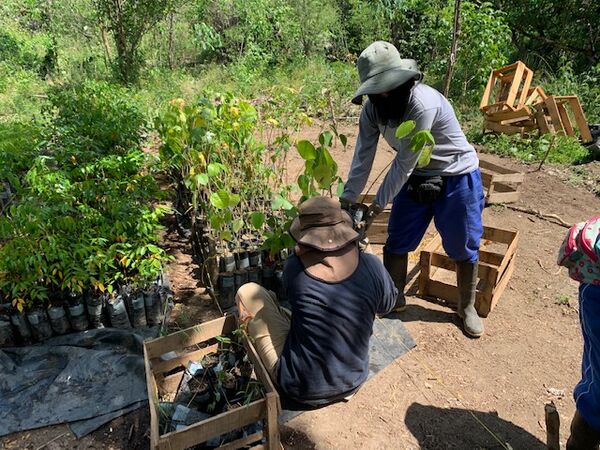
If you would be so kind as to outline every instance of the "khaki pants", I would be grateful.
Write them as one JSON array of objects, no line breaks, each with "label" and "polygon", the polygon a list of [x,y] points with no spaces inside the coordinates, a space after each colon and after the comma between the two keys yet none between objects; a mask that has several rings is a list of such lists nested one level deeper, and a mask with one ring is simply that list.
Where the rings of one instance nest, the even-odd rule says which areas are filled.
[{"label": "khaki pants", "polygon": [[247,321],[247,332],[261,359],[273,380],[277,379],[276,367],[290,329],[291,313],[286,309],[279,306],[274,293],[255,283],[247,283],[240,287],[236,295],[236,300],[240,314],[241,322]]}]

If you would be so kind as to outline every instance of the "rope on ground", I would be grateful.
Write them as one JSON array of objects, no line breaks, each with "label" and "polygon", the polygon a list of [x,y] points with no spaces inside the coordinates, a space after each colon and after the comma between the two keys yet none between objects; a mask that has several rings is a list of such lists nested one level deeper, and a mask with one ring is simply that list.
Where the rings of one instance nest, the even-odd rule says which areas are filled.
[{"label": "rope on ground", "polygon": [[567,222],[557,215],[553,214],[543,213],[541,211],[533,209],[521,207],[513,205],[505,204],[505,207],[513,210],[533,215],[539,218],[564,227],[569,229],[572,225]]},{"label": "rope on ground", "polygon": [[[504,442],[477,417],[473,412],[473,411],[467,408],[462,399],[457,393],[443,382],[443,377],[437,373],[417,356],[413,355],[418,364],[428,372],[433,380],[438,381],[441,386],[462,405],[465,409],[480,426],[505,450],[513,450],[509,443]],[[411,350],[403,341],[401,337],[393,330],[388,327],[383,320],[378,317],[376,317],[388,331],[393,336],[397,337],[401,345],[406,349],[407,353]],[[399,359],[394,359],[394,363],[398,364],[401,369],[404,370],[400,364]],[[382,346],[385,352],[385,346]]]}]

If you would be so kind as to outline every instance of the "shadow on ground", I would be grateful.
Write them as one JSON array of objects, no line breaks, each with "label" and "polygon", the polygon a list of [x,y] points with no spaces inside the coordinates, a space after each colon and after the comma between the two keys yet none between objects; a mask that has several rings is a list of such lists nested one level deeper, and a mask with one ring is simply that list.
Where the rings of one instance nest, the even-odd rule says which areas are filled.
[{"label": "shadow on ground", "polygon": [[417,440],[421,448],[426,450],[457,449],[501,449],[505,448],[535,450],[546,449],[546,445],[527,431],[509,421],[503,419],[493,412],[485,412],[455,408],[442,408],[414,403],[407,410],[405,421],[407,427]]},{"label": "shadow on ground", "polygon": [[281,443],[285,449],[298,449],[305,450],[316,449],[316,444],[308,435],[301,431],[284,425],[280,425],[280,429]]}]

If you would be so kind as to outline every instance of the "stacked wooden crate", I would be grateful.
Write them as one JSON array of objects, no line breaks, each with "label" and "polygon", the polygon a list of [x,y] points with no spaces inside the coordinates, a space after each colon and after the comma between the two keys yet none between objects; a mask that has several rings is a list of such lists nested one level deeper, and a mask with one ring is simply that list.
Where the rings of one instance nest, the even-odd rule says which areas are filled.
[{"label": "stacked wooden crate", "polygon": [[[580,139],[584,142],[588,142],[592,139],[583,110],[577,96],[548,96],[541,86],[532,87],[533,73],[522,61],[492,71],[480,104],[480,109],[484,116],[484,130],[507,134],[522,134],[538,130],[543,134],[549,133],[566,135],[575,137],[578,129]],[[567,109],[567,105],[571,109],[571,115]]]}]

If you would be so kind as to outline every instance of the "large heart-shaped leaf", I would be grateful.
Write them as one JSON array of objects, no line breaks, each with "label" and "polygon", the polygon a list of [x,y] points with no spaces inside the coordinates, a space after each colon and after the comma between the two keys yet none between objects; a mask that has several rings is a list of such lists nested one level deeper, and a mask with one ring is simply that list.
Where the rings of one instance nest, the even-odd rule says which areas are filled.
[{"label": "large heart-shaped leaf", "polygon": [[312,143],[306,140],[301,140],[297,142],[296,146],[300,155],[303,159],[307,161],[315,159],[317,155],[316,150]]},{"label": "large heart-shaped leaf", "polygon": [[250,221],[253,227],[258,230],[264,225],[265,219],[265,214],[260,212],[253,212],[250,217]]},{"label": "large heart-shaped leaf", "polygon": [[230,201],[230,196],[228,192],[224,190],[220,190],[216,192],[213,192],[210,196],[210,203],[215,207],[219,209],[224,209],[229,207]]}]

